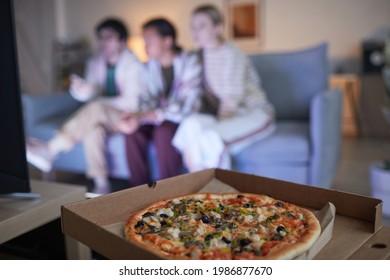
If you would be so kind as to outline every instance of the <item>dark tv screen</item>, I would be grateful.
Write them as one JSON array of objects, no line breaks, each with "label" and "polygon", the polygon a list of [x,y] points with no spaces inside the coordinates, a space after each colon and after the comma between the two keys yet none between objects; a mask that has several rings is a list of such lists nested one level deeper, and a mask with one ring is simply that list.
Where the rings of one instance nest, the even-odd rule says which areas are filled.
[{"label": "dark tv screen", "polygon": [[0,3],[0,194],[14,193],[23,192],[30,192],[29,178],[27,166],[25,147],[25,142],[22,111],[20,91],[16,52],[16,45],[14,19],[12,0],[1,0]]}]

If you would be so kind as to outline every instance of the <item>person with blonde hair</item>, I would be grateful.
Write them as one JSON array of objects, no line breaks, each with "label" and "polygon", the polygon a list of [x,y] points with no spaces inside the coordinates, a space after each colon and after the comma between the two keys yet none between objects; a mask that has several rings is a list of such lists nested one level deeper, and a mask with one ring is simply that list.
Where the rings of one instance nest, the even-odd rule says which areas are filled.
[{"label": "person with blonde hair", "polygon": [[258,76],[247,57],[235,45],[223,39],[223,18],[217,8],[211,5],[205,5],[197,8],[192,12],[191,25],[193,40],[200,49],[199,53],[202,63],[202,73],[204,93],[202,97],[202,113],[192,115],[182,121],[173,139],[173,145],[182,153],[184,162],[189,171],[193,172],[206,168],[231,168],[231,160],[230,155],[236,154],[243,148],[270,135],[275,130],[274,117],[274,111],[263,90]]}]

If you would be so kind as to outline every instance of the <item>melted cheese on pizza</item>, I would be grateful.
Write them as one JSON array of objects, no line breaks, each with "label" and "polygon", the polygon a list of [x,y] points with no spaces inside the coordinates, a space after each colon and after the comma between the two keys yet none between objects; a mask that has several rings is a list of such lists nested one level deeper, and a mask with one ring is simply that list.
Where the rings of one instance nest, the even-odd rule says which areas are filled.
[{"label": "melted cheese on pizza", "polygon": [[307,225],[305,216],[294,207],[285,202],[265,199],[257,199],[240,195],[219,199],[206,199],[186,198],[170,200],[164,205],[144,213],[134,226],[135,233],[141,236],[143,240],[170,254],[179,254],[190,258],[203,259],[221,259],[244,258],[252,256],[260,256],[269,254],[273,247],[280,244],[293,244],[306,232]]}]

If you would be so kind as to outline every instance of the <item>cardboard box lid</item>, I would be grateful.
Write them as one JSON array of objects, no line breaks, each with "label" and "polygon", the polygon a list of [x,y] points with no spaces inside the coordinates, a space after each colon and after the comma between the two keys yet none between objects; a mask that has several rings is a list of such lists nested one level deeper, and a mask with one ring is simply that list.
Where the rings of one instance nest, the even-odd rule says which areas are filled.
[{"label": "cardboard box lid", "polygon": [[62,206],[62,220],[63,232],[90,247],[108,258],[115,259],[155,259],[154,255],[140,249],[120,236],[110,231],[110,225],[125,222],[132,212],[146,207],[152,203],[167,198],[197,192],[214,178],[226,183],[242,192],[262,193],[309,208],[320,209],[329,201],[336,206],[336,216],[333,237],[315,258],[322,259],[347,259],[363,244],[369,240],[373,234],[381,228],[381,210],[382,202],[378,199],[331,190],[323,189],[231,171],[216,169],[210,169],[199,172],[183,175],[159,181],[153,189],[145,185],[121,191],[78,203]]}]

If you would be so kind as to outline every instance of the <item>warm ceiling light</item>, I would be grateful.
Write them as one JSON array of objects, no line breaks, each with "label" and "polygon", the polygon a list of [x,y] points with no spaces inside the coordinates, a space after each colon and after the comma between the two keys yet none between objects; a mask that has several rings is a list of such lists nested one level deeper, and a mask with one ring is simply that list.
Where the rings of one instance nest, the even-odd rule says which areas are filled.
[{"label": "warm ceiling light", "polygon": [[132,36],[128,41],[128,46],[138,58],[139,59],[143,62],[147,61],[148,59],[148,57],[145,50],[145,45],[142,36]]}]

